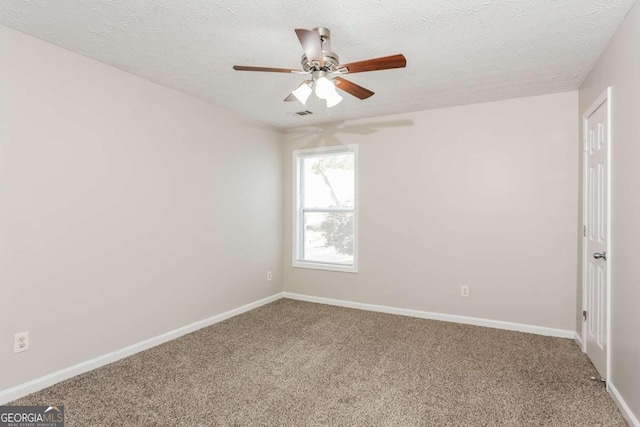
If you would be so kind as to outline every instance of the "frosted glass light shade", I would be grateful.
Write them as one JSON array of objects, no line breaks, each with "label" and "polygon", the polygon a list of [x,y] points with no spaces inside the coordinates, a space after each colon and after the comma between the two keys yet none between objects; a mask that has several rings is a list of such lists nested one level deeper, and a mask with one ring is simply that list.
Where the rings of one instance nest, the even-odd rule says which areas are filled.
[{"label": "frosted glass light shade", "polygon": [[312,92],[312,88],[310,86],[307,82],[303,82],[298,88],[291,92],[303,105],[305,105],[308,98]]},{"label": "frosted glass light shade", "polygon": [[338,104],[342,101],[343,97],[337,93],[334,88],[334,91],[331,95],[326,98],[326,103],[328,108],[330,108]]},{"label": "frosted glass light shade", "polygon": [[326,99],[333,94],[337,94],[336,90],[335,85],[332,81],[325,77],[320,77],[316,80],[315,91],[316,95],[321,99]]}]

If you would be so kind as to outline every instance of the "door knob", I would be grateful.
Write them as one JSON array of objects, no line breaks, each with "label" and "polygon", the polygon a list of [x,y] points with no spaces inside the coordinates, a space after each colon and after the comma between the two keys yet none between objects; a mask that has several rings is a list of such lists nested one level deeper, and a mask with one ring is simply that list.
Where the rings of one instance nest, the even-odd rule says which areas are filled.
[{"label": "door knob", "polygon": [[601,259],[605,261],[606,261],[606,251],[601,252],[603,253],[594,253],[593,256],[596,259]]}]

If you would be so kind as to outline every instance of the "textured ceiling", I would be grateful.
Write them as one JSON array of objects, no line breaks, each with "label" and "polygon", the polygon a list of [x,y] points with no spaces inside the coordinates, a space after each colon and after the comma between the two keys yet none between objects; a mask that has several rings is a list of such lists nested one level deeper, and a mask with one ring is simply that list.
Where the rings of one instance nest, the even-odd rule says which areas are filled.
[{"label": "textured ceiling", "polygon": [[[374,116],[577,89],[632,5],[635,0],[352,0],[60,0],[0,0],[0,23],[87,56],[275,126],[288,127]],[[343,63],[400,53],[407,57],[408,68],[348,75],[344,77],[377,93],[364,102],[345,94],[344,102],[329,110],[312,97],[306,108],[297,102],[286,103],[281,100],[305,78],[295,74],[240,72],[232,70],[233,64],[289,68],[298,68],[302,51],[293,28],[311,28],[323,25],[331,30],[332,47]],[[312,110],[314,115],[299,117],[291,114],[302,109]]]}]

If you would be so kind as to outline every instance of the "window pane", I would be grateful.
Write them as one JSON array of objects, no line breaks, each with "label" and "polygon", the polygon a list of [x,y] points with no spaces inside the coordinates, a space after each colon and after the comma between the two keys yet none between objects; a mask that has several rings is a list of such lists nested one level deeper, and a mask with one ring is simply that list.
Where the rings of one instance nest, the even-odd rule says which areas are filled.
[{"label": "window pane", "polygon": [[339,154],[329,154],[315,157],[306,157],[302,159],[302,170],[304,186],[302,206],[319,208],[330,207],[347,207],[352,208],[354,204],[354,153],[341,153]]},{"label": "window pane", "polygon": [[331,212],[327,213],[309,212],[304,214],[304,237],[303,260],[308,261],[337,264],[353,265],[354,234],[353,221],[354,217],[353,212]]}]

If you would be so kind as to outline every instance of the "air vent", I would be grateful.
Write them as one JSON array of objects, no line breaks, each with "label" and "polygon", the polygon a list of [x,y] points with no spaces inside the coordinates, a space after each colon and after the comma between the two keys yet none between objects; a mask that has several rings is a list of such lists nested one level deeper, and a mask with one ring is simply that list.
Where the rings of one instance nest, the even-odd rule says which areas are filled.
[{"label": "air vent", "polygon": [[305,111],[301,111],[293,113],[299,116],[304,116],[314,114],[310,111],[306,110]]}]

